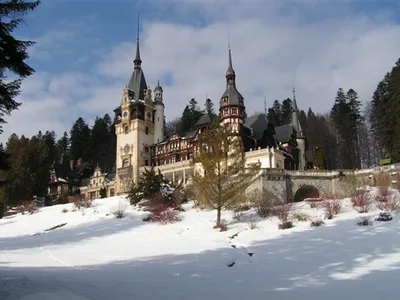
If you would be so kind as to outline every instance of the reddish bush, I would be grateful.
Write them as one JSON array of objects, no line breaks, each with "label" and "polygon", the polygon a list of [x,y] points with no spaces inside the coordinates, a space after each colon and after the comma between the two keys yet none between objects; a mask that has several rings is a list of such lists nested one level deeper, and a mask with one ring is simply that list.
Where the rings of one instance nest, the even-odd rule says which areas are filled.
[{"label": "reddish bush", "polygon": [[372,203],[371,197],[369,196],[368,191],[364,190],[358,190],[355,196],[352,197],[351,200],[353,208],[359,212],[360,213],[367,213],[371,209]]},{"label": "reddish bush", "polygon": [[400,203],[398,198],[392,195],[390,196],[383,196],[379,195],[376,200],[375,203],[377,208],[385,212],[391,213],[399,209],[399,207]]},{"label": "reddish bush", "polygon": [[322,206],[324,210],[325,214],[325,215],[328,219],[332,219],[333,217],[334,216],[340,213],[342,207],[342,203],[341,200],[335,199],[333,200],[326,200],[322,202]]},{"label": "reddish bush", "polygon": [[178,215],[177,206],[175,202],[168,201],[168,199],[160,193],[155,194],[150,200],[149,206],[152,213],[151,222],[157,222],[162,224],[173,223],[180,221]]},{"label": "reddish bush", "polygon": [[166,205],[160,205],[152,209],[152,222],[157,222],[163,224],[174,223],[180,221],[180,220],[178,216],[178,211]]}]

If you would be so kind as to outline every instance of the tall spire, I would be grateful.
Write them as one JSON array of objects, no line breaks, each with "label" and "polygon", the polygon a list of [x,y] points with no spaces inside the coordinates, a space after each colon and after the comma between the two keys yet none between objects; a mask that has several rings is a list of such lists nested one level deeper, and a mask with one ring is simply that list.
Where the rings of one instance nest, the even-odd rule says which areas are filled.
[{"label": "tall spire", "polygon": [[226,82],[227,86],[235,86],[235,77],[236,77],[234,69],[233,70],[232,57],[230,44],[230,40],[228,38],[228,68],[226,72]]},{"label": "tall spire", "polygon": [[142,59],[141,61],[140,54],[139,39],[140,25],[139,12],[138,10],[137,23],[137,41],[136,50],[136,54],[135,58],[134,63],[135,68],[140,69],[141,67]]},{"label": "tall spire", "polygon": [[293,110],[297,112],[298,112],[298,110],[295,94],[295,88],[293,84]]}]

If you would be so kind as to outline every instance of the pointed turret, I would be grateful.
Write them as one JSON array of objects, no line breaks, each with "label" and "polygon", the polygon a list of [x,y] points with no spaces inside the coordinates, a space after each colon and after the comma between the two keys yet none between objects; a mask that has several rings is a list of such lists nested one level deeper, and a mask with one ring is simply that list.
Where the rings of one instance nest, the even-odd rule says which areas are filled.
[{"label": "pointed turret", "polygon": [[142,61],[140,55],[140,49],[139,34],[140,30],[139,21],[139,15],[138,13],[137,34],[136,49],[136,53],[134,61],[134,70],[131,77],[127,87],[130,91],[131,96],[134,101],[143,100],[147,89],[147,85],[143,71],[141,67]]},{"label": "pointed turret", "polygon": [[134,61],[134,68],[137,69],[141,69],[141,65],[142,61],[140,57],[140,49],[139,42],[140,44],[139,37],[139,32],[140,28],[139,19],[139,14],[138,12],[137,27],[137,31],[136,48],[136,55]]},{"label": "pointed turret", "polygon": [[304,133],[301,126],[299,118],[299,108],[298,110],[295,94],[295,89],[293,86],[293,98],[292,117],[292,125],[295,130],[296,130],[298,139],[303,138],[304,138]]},{"label": "pointed turret", "polygon": [[245,108],[243,100],[243,97],[237,89],[235,80],[236,76],[233,68],[232,57],[231,49],[229,44],[228,51],[228,68],[226,72],[226,87],[225,91],[221,97],[219,110],[220,114],[220,121],[224,124],[229,127],[233,134],[241,134],[243,127],[243,121],[245,117]]},{"label": "pointed turret", "polygon": [[224,93],[221,98],[220,105],[220,107],[227,106],[227,105],[244,106],[243,101],[243,97],[237,89],[236,86],[236,81],[235,83],[236,75],[234,69],[233,70],[232,55],[230,46],[229,44],[228,55],[228,68],[226,72],[226,89]]}]

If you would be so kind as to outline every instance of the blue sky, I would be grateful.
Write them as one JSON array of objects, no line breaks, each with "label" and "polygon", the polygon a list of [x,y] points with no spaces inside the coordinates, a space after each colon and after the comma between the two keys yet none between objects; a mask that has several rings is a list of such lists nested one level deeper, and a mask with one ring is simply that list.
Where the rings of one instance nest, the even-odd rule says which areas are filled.
[{"label": "blue sky", "polygon": [[137,12],[140,11],[142,64],[148,84],[154,88],[158,78],[163,86],[167,120],[178,117],[189,100],[194,96],[202,106],[207,95],[217,104],[225,86],[228,35],[230,36],[238,86],[245,98],[248,113],[263,111],[263,100],[265,96],[269,105],[276,99],[282,100],[290,96],[294,81],[299,104],[304,110],[311,106],[317,113],[330,110],[337,89],[341,87],[345,89],[354,88],[365,103],[369,100],[377,83],[400,56],[400,6],[398,1],[388,2],[279,1],[58,1],[44,0],[40,6],[27,16],[27,25],[18,30],[18,36],[35,40],[37,44],[31,48],[30,64],[36,69],[36,73],[24,82],[20,99],[23,104],[20,110],[14,112],[4,127],[5,132],[0,138],[4,142],[12,132],[29,136],[40,130],[55,130],[57,134],[70,130],[74,120],[81,116],[91,124],[97,115],[111,114],[120,102],[123,88],[133,69],[132,63],[136,36]]}]

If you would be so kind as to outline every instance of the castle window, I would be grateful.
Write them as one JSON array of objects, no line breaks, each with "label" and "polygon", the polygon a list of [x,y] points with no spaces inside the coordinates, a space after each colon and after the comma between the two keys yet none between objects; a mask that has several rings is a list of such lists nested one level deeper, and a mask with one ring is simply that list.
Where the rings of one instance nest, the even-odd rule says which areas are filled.
[{"label": "castle window", "polygon": [[145,146],[144,149],[146,153],[149,153],[149,147],[147,146]]},{"label": "castle window", "polygon": [[148,135],[149,131],[147,125],[145,128],[145,134]]},{"label": "castle window", "polygon": [[237,108],[233,108],[232,111],[233,114],[237,114]]},{"label": "castle window", "polygon": [[160,120],[159,116],[157,121],[159,122]]},{"label": "castle window", "polygon": [[129,160],[128,159],[124,159],[123,162],[123,166],[122,167],[124,168],[129,166]]},{"label": "castle window", "polygon": [[145,161],[145,166],[148,166],[149,164],[147,158]]},{"label": "castle window", "polygon": [[227,107],[226,109],[225,107],[224,111],[224,115],[228,115],[229,112]]},{"label": "castle window", "polygon": [[125,126],[124,130],[125,134],[128,134],[129,132],[129,127],[127,126]]},{"label": "castle window", "polygon": [[150,119],[151,119],[151,113],[149,112],[147,112],[147,118]]}]

